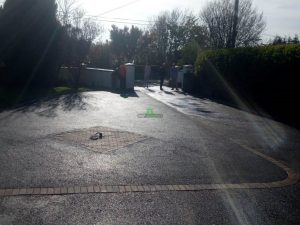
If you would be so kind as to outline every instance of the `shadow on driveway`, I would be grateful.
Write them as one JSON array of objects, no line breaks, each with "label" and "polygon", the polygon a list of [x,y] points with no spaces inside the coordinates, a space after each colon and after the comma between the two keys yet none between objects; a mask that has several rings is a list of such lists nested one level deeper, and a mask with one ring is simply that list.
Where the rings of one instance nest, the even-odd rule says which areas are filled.
[{"label": "shadow on driveway", "polygon": [[[6,119],[18,113],[28,113],[33,112],[42,117],[54,118],[57,117],[57,109],[59,109],[66,112],[74,110],[80,111],[84,111],[88,109],[89,101],[92,96],[85,93],[88,92],[73,92],[71,93],[48,97],[44,97],[22,103],[14,107],[0,110],[0,113],[7,111],[9,113],[5,116],[0,118],[0,120]],[[138,94],[134,91],[129,90],[125,92],[106,90],[100,90],[105,91],[113,93],[118,94],[123,98],[139,98]]]},{"label": "shadow on driveway", "polygon": [[35,112],[41,109],[43,109],[44,110],[38,112],[37,114],[44,117],[56,117],[56,110],[59,106],[64,111],[70,111],[74,109],[79,110],[86,110],[86,105],[87,105],[86,101],[87,95],[83,95],[83,93],[71,93],[65,95],[59,96],[52,98],[39,99],[32,102],[26,103],[25,103],[20,107],[12,111],[14,112],[12,113],[19,112],[25,113],[30,112]]}]

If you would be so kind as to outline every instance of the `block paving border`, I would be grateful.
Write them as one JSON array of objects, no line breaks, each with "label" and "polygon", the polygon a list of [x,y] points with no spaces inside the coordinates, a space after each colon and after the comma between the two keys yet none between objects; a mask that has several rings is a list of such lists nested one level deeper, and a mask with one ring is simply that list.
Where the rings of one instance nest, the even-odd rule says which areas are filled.
[{"label": "block paving border", "polygon": [[245,149],[257,155],[274,164],[284,170],[287,174],[287,178],[283,180],[279,181],[262,183],[251,183],[229,184],[199,184],[193,185],[189,184],[183,185],[178,185],[174,184],[170,185],[101,185],[85,186],[65,187],[43,188],[27,188],[5,189],[0,189],[0,196],[17,196],[30,195],[28,196],[37,195],[59,195],[78,194],[101,193],[120,193],[143,192],[157,192],[170,191],[174,192],[187,191],[220,190],[233,189],[263,189],[278,188],[293,185],[300,181],[300,174],[285,165],[285,163],[274,159],[266,155],[247,146],[237,143]]}]

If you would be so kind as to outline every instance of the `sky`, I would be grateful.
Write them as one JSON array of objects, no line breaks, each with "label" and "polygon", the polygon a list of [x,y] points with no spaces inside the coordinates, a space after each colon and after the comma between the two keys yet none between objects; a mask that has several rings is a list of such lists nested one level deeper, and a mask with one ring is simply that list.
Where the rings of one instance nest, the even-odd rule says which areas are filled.
[{"label": "sky", "polygon": [[[201,10],[210,0],[138,0],[111,0],[107,1],[91,0],[80,0],[79,2],[80,6],[86,10],[87,14],[92,15],[99,15],[103,16],[98,20],[105,20],[118,21],[111,18],[121,18],[138,20],[142,21],[133,21],[136,23],[140,23],[145,24],[147,20],[165,10],[171,10],[175,8],[186,9],[191,9],[194,13],[198,14]],[[269,39],[276,35],[287,36],[293,36],[296,34],[300,35],[300,0],[253,0],[253,6],[264,13],[264,18],[267,22],[267,26],[264,35],[264,40]],[[106,31],[102,38],[103,39],[108,39],[109,35],[108,31],[111,25],[115,24],[121,27],[127,24],[105,21],[101,21]],[[106,12],[121,6],[125,6],[110,12]],[[121,22],[127,23],[126,19]],[[140,27],[147,27],[140,24]],[[129,26],[132,23],[128,23]]]},{"label": "sky", "polygon": [[[192,10],[197,15],[210,0],[129,0],[111,0],[107,1],[93,0],[77,0],[80,7],[84,9],[89,16],[102,16],[100,17],[92,17],[102,24],[104,31],[101,40],[109,39],[109,30],[112,24],[116,24],[117,26],[122,27],[125,25],[129,26],[133,23],[142,28],[146,28],[147,21],[151,20],[152,17],[163,11],[170,10],[175,8]],[[266,41],[277,35],[284,36],[293,36],[296,34],[300,35],[300,0],[253,0],[253,6],[264,13],[264,18],[267,24],[267,26],[262,39]],[[115,19],[117,18],[130,19],[135,21]],[[5,1],[4,0],[0,0],[0,3]]]}]

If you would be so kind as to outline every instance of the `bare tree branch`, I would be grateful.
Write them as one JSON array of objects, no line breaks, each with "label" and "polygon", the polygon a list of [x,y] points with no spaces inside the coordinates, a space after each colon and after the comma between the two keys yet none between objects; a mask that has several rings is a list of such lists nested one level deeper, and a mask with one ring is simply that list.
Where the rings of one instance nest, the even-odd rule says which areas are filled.
[{"label": "bare tree branch", "polygon": [[263,19],[263,14],[258,12],[258,10],[252,7],[252,0],[240,0],[238,5],[234,4],[232,0],[214,0],[208,4],[204,10],[200,13],[200,17],[203,23],[203,25],[207,27],[209,33],[210,41],[210,46],[217,48],[230,48],[234,47],[254,45],[260,40],[260,36],[265,28],[265,23]]}]

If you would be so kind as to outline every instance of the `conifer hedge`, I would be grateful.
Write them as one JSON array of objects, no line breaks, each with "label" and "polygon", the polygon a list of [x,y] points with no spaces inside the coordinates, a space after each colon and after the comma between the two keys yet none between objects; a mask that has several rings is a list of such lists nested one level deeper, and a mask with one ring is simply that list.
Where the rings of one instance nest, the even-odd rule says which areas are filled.
[{"label": "conifer hedge", "polygon": [[199,51],[195,65],[195,72],[193,90],[204,95],[232,103],[237,102],[232,95],[232,92],[242,99],[263,108],[274,117],[280,117],[295,114],[294,117],[300,117],[298,106],[300,102],[300,44],[296,45],[280,45],[230,49],[226,49]]}]

